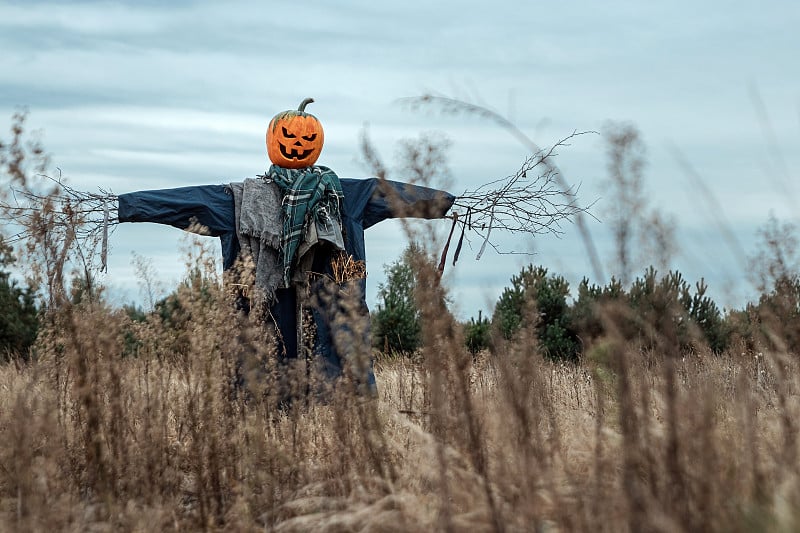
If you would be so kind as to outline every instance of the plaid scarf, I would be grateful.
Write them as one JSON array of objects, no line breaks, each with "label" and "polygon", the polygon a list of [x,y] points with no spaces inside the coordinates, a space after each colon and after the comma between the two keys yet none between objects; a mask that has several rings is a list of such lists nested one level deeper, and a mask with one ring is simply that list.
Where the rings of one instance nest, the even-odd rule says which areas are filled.
[{"label": "plaid scarf", "polygon": [[272,165],[265,176],[277,184],[282,194],[283,229],[281,241],[284,279],[285,285],[290,286],[291,269],[295,254],[304,237],[308,224],[319,219],[324,223],[329,216],[341,227],[340,201],[344,197],[338,176],[329,168],[322,166],[314,166],[301,169],[289,169]]}]

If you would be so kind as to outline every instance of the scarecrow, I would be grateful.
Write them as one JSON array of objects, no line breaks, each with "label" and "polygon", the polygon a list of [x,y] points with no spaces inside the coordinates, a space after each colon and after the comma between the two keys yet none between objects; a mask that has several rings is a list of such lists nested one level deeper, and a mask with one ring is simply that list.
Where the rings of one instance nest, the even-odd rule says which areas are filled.
[{"label": "scarecrow", "polygon": [[[279,361],[295,360],[303,351],[303,342],[309,342],[319,373],[331,382],[342,375],[355,335],[358,341],[368,343],[368,310],[365,299],[366,257],[364,231],[383,220],[396,217],[442,218],[453,205],[456,197],[446,192],[425,187],[375,178],[361,179],[340,178],[329,168],[315,164],[323,147],[324,135],[319,119],[304,110],[313,99],[303,100],[298,109],[279,113],[270,121],[266,134],[267,151],[272,165],[265,174],[234,183],[132,192],[118,196],[118,221],[159,223],[218,237],[222,244],[223,269],[229,270],[244,260],[249,262],[254,273],[254,286],[248,283],[238,299],[238,306],[244,311],[256,310],[267,325],[274,325]],[[357,323],[344,323],[336,287],[345,284],[356,293],[356,310],[348,309],[347,322],[355,318]],[[303,340],[303,315],[309,311],[312,315],[316,333],[313,341]],[[362,377],[368,388],[374,389],[375,381],[370,362]],[[337,335],[337,328],[348,327],[348,335]]]},{"label": "scarecrow", "polygon": [[[452,225],[438,270],[443,271],[447,250],[458,224],[462,231],[452,260],[456,263],[465,241],[471,245],[470,236],[478,238],[477,261],[489,246],[499,253],[506,253],[494,238],[499,233],[535,235],[548,233],[561,234],[561,222],[576,220],[581,228],[584,208],[577,204],[576,189],[569,187],[553,161],[557,150],[582,133],[573,133],[545,150],[528,143],[532,151],[512,175],[491,181],[455,196],[440,190],[382,179],[339,179],[331,169],[315,164],[323,147],[324,135],[320,122],[304,108],[314,100],[305,99],[298,109],[277,114],[270,122],[266,134],[267,151],[272,165],[265,174],[239,182],[127,193],[118,196],[102,189],[97,193],[79,191],[67,185],[61,177],[43,176],[56,186],[48,192],[40,192],[26,184],[12,184],[10,202],[0,197],[0,213],[22,228],[9,242],[34,241],[43,237],[42,220],[46,221],[46,238],[64,240],[65,253],[87,259],[100,246],[101,270],[105,269],[109,232],[119,222],[154,222],[220,238],[224,270],[233,271],[240,264],[252,265],[252,279],[243,284],[250,290],[242,292],[238,307],[274,325],[280,358],[292,361],[308,345],[322,375],[332,383],[343,374],[348,357],[359,347],[368,346],[368,311],[365,300],[366,255],[363,231],[384,220],[397,217],[452,218]],[[524,137],[508,120],[479,107],[455,100],[427,95],[411,101],[416,105],[440,104],[444,110],[489,117],[519,137]],[[313,342],[301,336],[304,313],[311,313],[316,331]],[[360,374],[367,387],[375,389],[371,362]],[[344,305],[336,291],[355,295],[356,305]]]}]

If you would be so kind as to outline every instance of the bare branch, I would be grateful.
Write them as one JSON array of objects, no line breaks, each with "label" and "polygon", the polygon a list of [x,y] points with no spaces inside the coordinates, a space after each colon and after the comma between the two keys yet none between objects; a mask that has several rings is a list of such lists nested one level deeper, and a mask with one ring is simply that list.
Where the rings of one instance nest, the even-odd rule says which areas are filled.
[{"label": "bare branch", "polygon": [[58,168],[56,176],[41,174],[23,179],[15,179],[8,190],[9,194],[0,196],[0,217],[4,224],[14,228],[8,242],[18,244],[21,250],[32,259],[32,267],[28,275],[33,286],[44,288],[51,307],[66,298],[65,279],[65,268],[69,265],[78,266],[85,276],[87,283],[91,283],[91,272],[105,268],[109,230],[113,230],[119,220],[116,216],[117,198],[113,193],[101,189],[98,193],[81,192],[69,186]]},{"label": "bare branch", "polygon": [[[558,143],[550,150],[544,152],[511,121],[487,107],[440,95],[426,94],[421,96],[400,99],[399,102],[413,110],[418,110],[424,108],[433,108],[445,114],[464,114],[471,115],[494,122],[508,131],[518,140],[536,154],[547,154],[542,159],[541,164],[548,170],[543,174],[551,176],[561,193],[567,198],[573,198],[562,203],[573,213],[569,216],[559,217],[546,227],[560,231],[559,223],[568,218],[575,221],[592,265],[596,279],[603,280],[604,275],[594,243],[583,216],[587,209],[581,209],[574,202],[574,188],[569,186],[550,157],[555,154],[552,150],[559,146],[563,145],[564,141]],[[566,139],[583,133],[575,133]],[[548,212],[542,213],[547,216]]]},{"label": "bare branch", "polygon": [[23,186],[12,186],[10,190],[11,194],[9,200],[0,198],[0,212],[6,220],[20,227],[20,231],[11,236],[8,242],[20,242],[32,236],[41,217],[46,214],[52,227],[62,229],[72,227],[78,240],[87,241],[102,235],[108,226],[112,228],[118,224],[118,218],[112,215],[116,209],[117,196],[110,192],[102,189],[97,193],[79,191],[66,184],[59,168],[57,177],[40,174],[36,176],[54,185],[50,190],[42,191],[31,189],[28,182]]},{"label": "bare branch", "polygon": [[466,230],[480,234],[484,240],[476,259],[480,259],[494,229],[511,233],[548,234],[562,235],[562,222],[571,222],[577,215],[586,212],[587,208],[580,206],[577,200],[578,188],[572,187],[565,189],[559,184],[557,168],[549,163],[549,159],[555,156],[558,147],[567,146],[570,139],[583,133],[575,132],[548,149],[536,153],[528,157],[513,175],[484,184],[473,190],[467,190],[458,196],[454,204],[464,215],[461,222]]}]

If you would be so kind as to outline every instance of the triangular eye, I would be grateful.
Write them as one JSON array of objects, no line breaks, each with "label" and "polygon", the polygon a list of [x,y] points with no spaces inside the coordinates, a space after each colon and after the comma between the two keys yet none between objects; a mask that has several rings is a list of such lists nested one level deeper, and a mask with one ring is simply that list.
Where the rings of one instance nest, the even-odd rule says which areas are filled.
[{"label": "triangular eye", "polygon": [[282,128],[283,136],[287,138],[294,138],[297,136],[294,134],[292,134],[288,132],[286,128],[282,126]]},{"label": "triangular eye", "polygon": [[312,133],[311,135],[306,136],[302,136],[303,139],[310,142],[310,141],[314,141],[316,139],[317,135],[316,133]]}]

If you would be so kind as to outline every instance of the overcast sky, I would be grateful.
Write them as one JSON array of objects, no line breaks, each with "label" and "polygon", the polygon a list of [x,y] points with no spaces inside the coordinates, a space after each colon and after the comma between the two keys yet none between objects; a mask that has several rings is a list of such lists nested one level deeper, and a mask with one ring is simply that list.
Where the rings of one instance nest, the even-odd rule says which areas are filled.
[{"label": "overcast sky", "polygon": [[[379,152],[391,164],[399,140],[427,132],[449,139],[453,194],[515,172],[527,154],[524,147],[502,129],[473,117],[446,117],[413,112],[397,104],[397,99],[433,91],[483,104],[508,117],[541,146],[547,146],[577,130],[602,130],[608,120],[633,122],[647,145],[646,189],[652,206],[677,220],[680,251],[671,264],[693,282],[705,276],[718,302],[737,306],[750,294],[743,257],[733,254],[713,222],[723,220],[748,252],[753,251],[757,228],[764,225],[771,210],[780,218],[796,220],[800,209],[800,68],[800,4],[795,0],[740,3],[683,1],[660,2],[416,1],[195,2],[191,1],[53,2],[0,0],[0,124],[7,124],[18,105],[29,108],[29,126],[43,131],[44,144],[73,186],[84,190],[109,189],[118,194],[138,190],[238,181],[268,168],[263,134],[270,117],[310,96],[317,101],[308,108],[325,124],[326,146],[318,163],[333,168],[342,178],[368,175],[358,158],[359,133],[366,123]],[[503,256],[487,252],[478,263],[473,249],[446,275],[460,317],[465,318],[490,309],[511,276],[527,263],[543,264],[573,284],[593,273],[575,228],[568,226],[563,237],[516,238],[504,242],[510,249],[535,253],[531,256]],[[121,303],[141,299],[131,262],[134,252],[151,260],[166,288],[174,286],[184,269],[179,249],[183,232],[151,224],[122,224],[114,232],[107,281],[112,298]],[[580,197],[601,220],[588,223],[609,274],[611,257],[609,230],[601,215],[614,198],[604,196],[606,157],[602,136],[588,135],[560,150],[557,162],[568,182],[581,186]],[[367,231],[370,305],[383,278],[382,266],[398,257],[404,246],[401,227],[387,221]],[[722,209],[712,208],[689,172],[678,162],[678,152],[701,177]]]}]

